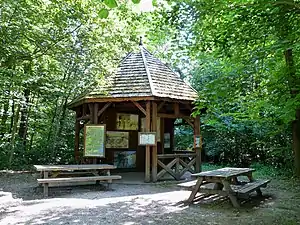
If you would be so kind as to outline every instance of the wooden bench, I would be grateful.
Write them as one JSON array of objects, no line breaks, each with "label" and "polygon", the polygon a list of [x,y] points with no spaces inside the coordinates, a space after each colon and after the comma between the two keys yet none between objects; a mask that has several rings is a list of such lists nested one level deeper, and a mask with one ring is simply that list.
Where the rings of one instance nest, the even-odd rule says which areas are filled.
[{"label": "wooden bench", "polygon": [[260,189],[262,187],[266,187],[270,180],[253,180],[255,181],[245,183],[240,185],[231,185],[231,187],[234,193],[241,196],[246,196],[250,193],[254,191],[256,191],[259,196],[263,195]]},{"label": "wooden bench", "polygon": [[177,184],[177,186],[184,188],[188,190],[192,190],[196,184],[197,180],[194,180],[190,181],[182,183]]},{"label": "wooden bench", "polygon": [[[270,180],[256,180],[251,182],[246,182],[239,185],[230,185],[232,190],[234,193],[235,194],[241,197],[245,197],[246,196],[251,192],[256,191],[259,196],[263,195],[260,189],[262,187],[266,187]],[[188,190],[193,190],[196,184],[197,180],[193,180],[191,181],[178,184],[177,185]],[[204,181],[200,187],[201,189],[203,188],[208,189],[212,189],[215,187],[212,185],[206,184],[208,183]]]},{"label": "wooden bench", "polygon": [[118,175],[108,175],[106,176],[96,176],[80,177],[76,177],[58,178],[51,178],[37,179],[38,183],[44,185],[44,196],[47,197],[48,195],[48,189],[49,183],[66,183],[79,182],[98,181],[107,181],[109,186],[110,183],[112,183],[112,180],[121,179],[122,177]]}]

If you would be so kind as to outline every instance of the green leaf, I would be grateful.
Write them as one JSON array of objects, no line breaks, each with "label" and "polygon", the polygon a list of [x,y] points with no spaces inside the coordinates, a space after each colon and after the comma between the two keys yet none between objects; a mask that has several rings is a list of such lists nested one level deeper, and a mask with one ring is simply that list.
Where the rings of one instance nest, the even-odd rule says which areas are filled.
[{"label": "green leaf", "polygon": [[110,8],[114,8],[118,6],[116,0],[105,0],[104,3]]},{"label": "green leaf", "polygon": [[131,1],[135,4],[139,4],[140,2],[140,0],[133,0]]},{"label": "green leaf", "polygon": [[107,18],[109,14],[109,11],[108,10],[103,8],[103,9],[100,10],[98,14],[100,18]]}]

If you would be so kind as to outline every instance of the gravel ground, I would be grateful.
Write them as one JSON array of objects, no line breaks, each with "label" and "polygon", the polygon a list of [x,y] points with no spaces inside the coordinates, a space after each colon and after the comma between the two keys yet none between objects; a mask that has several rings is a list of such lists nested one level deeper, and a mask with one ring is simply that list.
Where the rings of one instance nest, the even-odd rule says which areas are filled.
[{"label": "gravel ground", "polygon": [[46,199],[42,199],[42,188],[37,188],[36,181],[36,175],[28,174],[0,174],[0,225],[19,224],[112,224],[120,225],[149,224],[165,224],[169,225],[184,224],[257,224],[300,224],[300,191],[299,186],[294,186],[286,181],[280,183],[272,181],[267,189],[263,191],[265,198],[254,198],[246,203],[238,210],[232,207],[227,199],[204,199],[192,206],[185,206],[181,202],[189,196],[190,192],[179,189],[175,184],[135,185],[113,184],[112,190],[106,190],[103,186],[87,185],[89,186],[54,188],[49,189],[50,196]]}]

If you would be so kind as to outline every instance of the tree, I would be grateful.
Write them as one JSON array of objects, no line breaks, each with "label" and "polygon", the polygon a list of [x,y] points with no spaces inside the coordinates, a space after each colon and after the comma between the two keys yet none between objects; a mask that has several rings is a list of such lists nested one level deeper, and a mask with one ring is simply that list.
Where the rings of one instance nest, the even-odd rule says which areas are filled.
[{"label": "tree", "polygon": [[111,1],[77,0],[68,1],[60,0],[55,1],[29,0],[14,1],[10,0],[1,0],[0,29],[0,80],[2,84],[0,88],[1,93],[0,100],[1,105],[0,118],[1,122],[0,135],[0,156],[1,166],[5,168],[14,168],[29,164],[43,162],[69,162],[73,155],[73,114],[68,112],[67,103],[92,84],[104,79],[116,65],[120,57],[137,45],[140,32],[139,28],[143,23],[143,15],[132,12],[131,5],[125,2],[118,4],[118,9],[111,9],[107,18],[101,17],[101,10],[111,4]]},{"label": "tree", "polygon": [[[299,110],[300,106],[299,97],[299,66],[298,61],[299,55],[298,51],[299,47],[299,3],[291,1],[262,0],[258,1],[254,0],[240,1],[236,0],[224,1],[212,1],[201,0],[197,1],[174,1],[171,10],[162,10],[164,24],[170,24],[168,29],[178,31],[176,35],[171,40],[188,50],[188,58],[197,62],[193,76],[195,85],[199,85],[205,81],[205,85],[199,86],[200,97],[198,104],[198,109],[208,108],[208,112],[218,115],[232,116],[237,120],[250,120],[262,123],[268,120],[270,124],[277,124],[277,129],[293,124],[292,132],[296,174],[300,176],[299,139]],[[204,77],[201,73],[206,62],[211,66],[210,77]],[[218,68],[216,72],[213,67]]]}]

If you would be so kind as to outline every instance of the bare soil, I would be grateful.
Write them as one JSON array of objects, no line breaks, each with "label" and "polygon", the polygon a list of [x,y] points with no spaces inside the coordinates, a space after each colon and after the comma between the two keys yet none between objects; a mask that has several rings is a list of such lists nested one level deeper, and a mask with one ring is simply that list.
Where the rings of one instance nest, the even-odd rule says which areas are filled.
[{"label": "bare soil", "polygon": [[[186,206],[181,202],[188,198],[190,192],[180,189],[173,183],[144,184],[140,185],[113,184],[112,189],[108,190],[103,185],[95,185],[64,187],[54,187],[49,189],[49,198],[43,199],[42,188],[38,187],[36,182],[37,174],[22,174],[0,173],[0,225],[19,224],[112,224],[118,225],[151,224],[168,224],[172,225],[181,224],[216,224],[229,225],[260,224],[285,225],[300,224],[300,183],[292,180],[286,180],[273,178],[271,182],[266,189],[262,189],[264,197],[260,198],[254,196],[242,204],[240,209],[233,208],[228,199],[215,197],[202,199],[191,206]],[[6,194],[11,192],[11,196]]]}]

